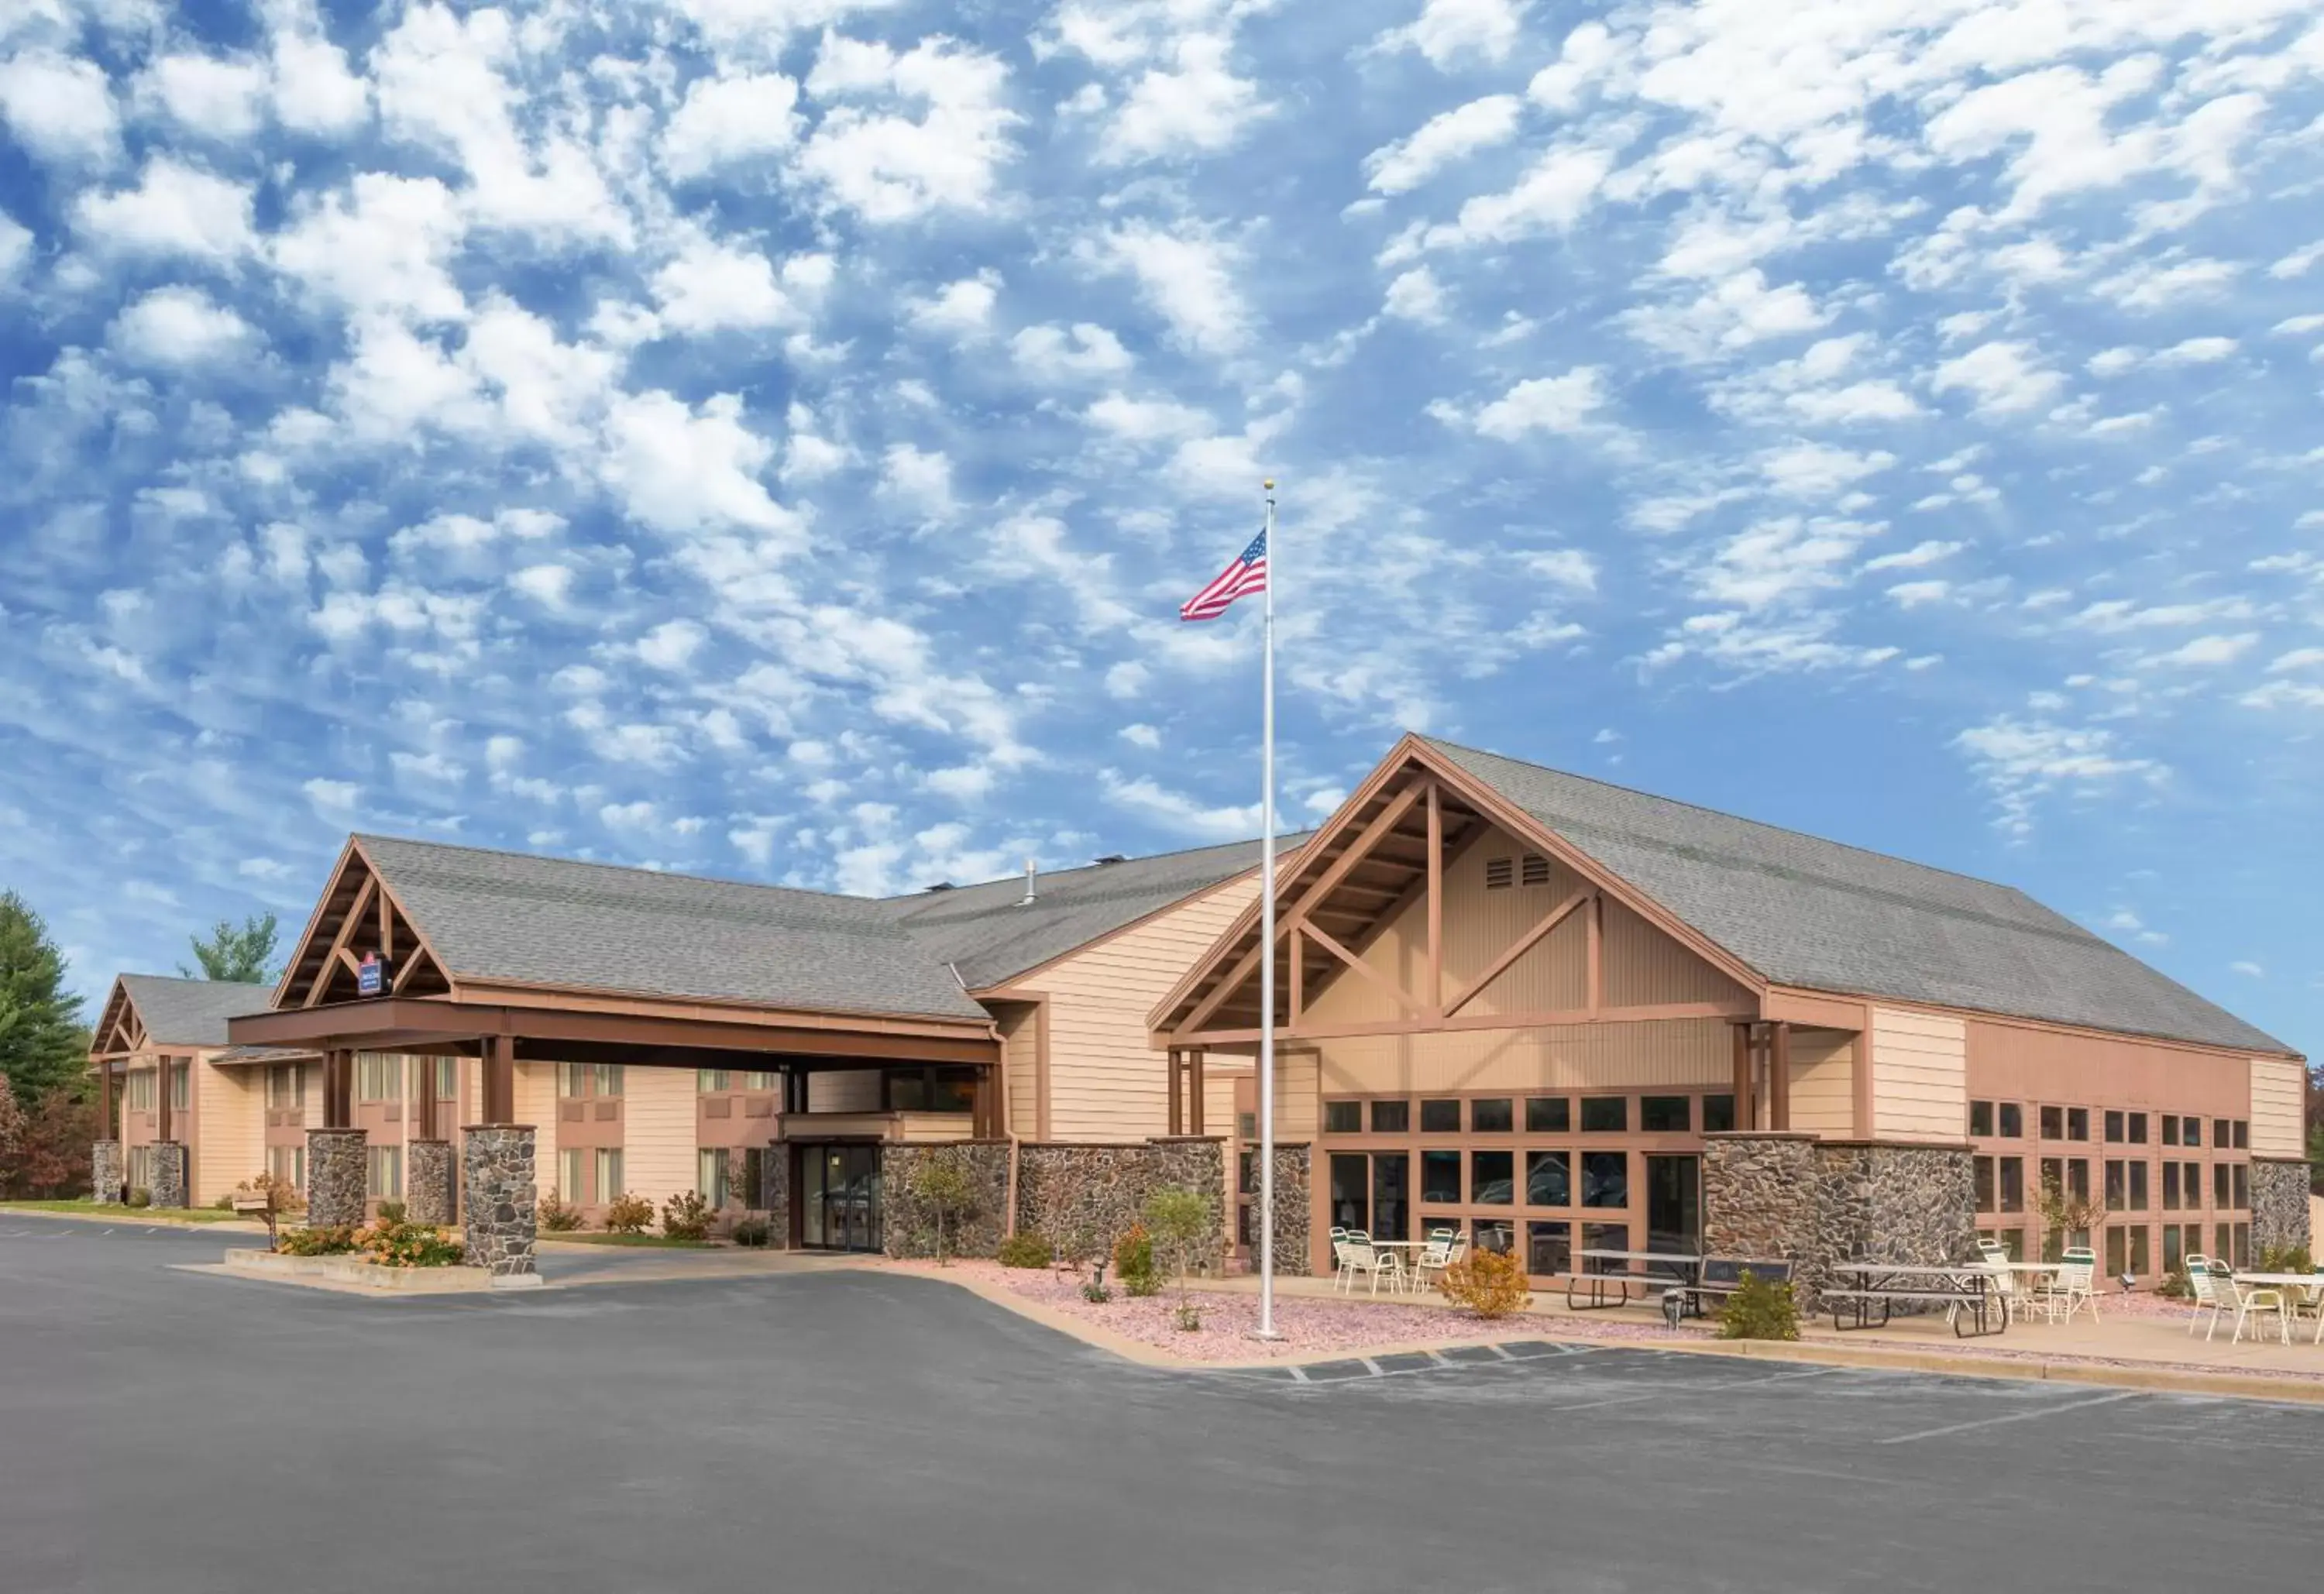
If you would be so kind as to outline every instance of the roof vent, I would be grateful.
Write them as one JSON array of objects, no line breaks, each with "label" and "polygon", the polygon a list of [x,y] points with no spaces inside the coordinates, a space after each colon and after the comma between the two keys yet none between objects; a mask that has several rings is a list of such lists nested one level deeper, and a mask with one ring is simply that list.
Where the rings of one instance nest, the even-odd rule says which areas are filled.
[{"label": "roof vent", "polygon": [[1024,893],[1019,906],[1028,906],[1034,904],[1037,898],[1037,867],[1035,860],[1029,857],[1025,861],[1025,881]]},{"label": "roof vent", "polygon": [[924,888],[925,892],[931,893],[948,891],[954,889],[953,883],[948,881],[940,881]]},{"label": "roof vent", "polygon": [[1109,854],[1097,857],[1093,861],[1099,865],[1108,865],[1124,862],[1128,861],[1126,855],[1119,854]]},{"label": "roof vent", "polygon": [[1525,886],[1544,886],[1550,883],[1551,873],[1548,861],[1541,854],[1528,852],[1521,856],[1520,883]]},{"label": "roof vent", "polygon": [[1484,882],[1486,889],[1503,889],[1511,886],[1514,879],[1514,860],[1506,857],[1486,861],[1484,871]]}]

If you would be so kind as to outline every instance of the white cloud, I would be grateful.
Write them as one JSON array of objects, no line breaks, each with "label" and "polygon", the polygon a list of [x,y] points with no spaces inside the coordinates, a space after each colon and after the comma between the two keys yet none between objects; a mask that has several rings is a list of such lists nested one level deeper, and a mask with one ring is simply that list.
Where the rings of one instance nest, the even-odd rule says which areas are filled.
[{"label": "white cloud", "polygon": [[104,162],[115,152],[120,124],[105,72],[92,61],[42,50],[28,50],[0,64],[0,114],[19,143],[36,158],[60,163]]},{"label": "white cloud", "polygon": [[1010,339],[1010,352],[1019,368],[1036,381],[1052,383],[1116,377],[1128,373],[1136,362],[1113,333],[1102,326],[1085,322],[1074,324],[1070,328],[1041,324],[1022,328]]},{"label": "white cloud", "polygon": [[217,305],[198,289],[175,286],[153,290],[124,309],[112,325],[110,341],[130,357],[147,364],[175,367],[197,366],[226,358],[242,349],[252,336],[252,329],[232,310]]},{"label": "white cloud", "polygon": [[795,170],[826,191],[834,201],[874,223],[903,222],[943,207],[978,210],[991,202],[999,167],[1014,154],[1008,131],[1019,118],[1004,103],[1008,69],[999,58],[932,38],[900,54],[885,45],[826,34],[807,82],[807,93],[825,102],[870,97],[920,112],[917,118],[898,109],[872,110],[847,102],[829,110],[795,157]]},{"label": "white cloud", "polygon": [[1590,208],[1613,165],[1613,155],[1595,146],[1559,146],[1545,152],[1517,184],[1506,191],[1472,198],[1462,205],[1454,222],[1429,227],[1424,237],[1428,247],[1462,249],[1501,244],[1570,227]]},{"label": "white cloud", "polygon": [[952,482],[952,464],[943,451],[925,451],[907,443],[891,444],[883,455],[881,493],[928,521],[948,518],[955,509]]},{"label": "white cloud", "polygon": [[509,585],[552,611],[567,607],[575,578],[575,570],[562,564],[548,563],[522,567],[510,576]]},{"label": "white cloud", "polygon": [[2143,263],[2098,283],[2096,290],[2126,309],[2156,311],[2185,299],[2216,296],[2240,273],[2241,267],[2233,263],[2212,259],[2200,259],[2172,263]]},{"label": "white cloud", "polygon": [[680,253],[657,272],[652,281],[663,323],[676,332],[698,336],[721,331],[751,329],[791,324],[799,319],[798,313],[779,283],[771,262],[756,249],[728,246],[705,235],[696,235]]},{"label": "white cloud", "polygon": [[958,342],[972,341],[984,335],[989,329],[1001,280],[997,272],[990,271],[948,283],[931,298],[912,299],[904,306],[907,318],[919,329]]},{"label": "white cloud", "polygon": [[2260,637],[2256,633],[2208,635],[2192,639],[2176,649],[2151,657],[2147,663],[2167,667],[2209,667],[2235,662],[2259,644]]},{"label": "white cloud", "polygon": [[274,264],[314,294],[353,313],[388,313],[431,321],[458,319],[466,314],[466,299],[450,275],[449,266],[466,230],[452,192],[433,178],[406,179],[376,172],[357,174],[346,191],[327,194],[272,241]]},{"label": "white cloud", "polygon": [[1235,76],[1228,63],[1231,45],[1226,35],[1210,31],[1181,34],[1167,48],[1168,62],[1151,65],[1130,85],[1098,147],[1098,160],[1104,164],[1124,164],[1172,156],[1213,154],[1231,146],[1250,123],[1268,110],[1253,81]]},{"label": "white cloud", "polygon": [[1419,16],[1409,24],[1382,33],[1375,43],[1379,49],[1414,49],[1442,70],[1471,57],[1495,63],[1507,58],[1521,35],[1526,0],[1425,0]]},{"label": "white cloud", "polygon": [[1583,365],[1555,377],[1528,379],[1516,383],[1503,396],[1480,407],[1471,421],[1480,436],[1513,442],[1534,431],[1569,435],[1584,429],[1607,401],[1600,369]]},{"label": "white cloud", "polygon": [[663,622],[648,632],[636,646],[640,659],[658,669],[674,672],[685,670],[696,651],[707,641],[708,631],[696,622],[681,618]]},{"label": "white cloud", "polygon": [[84,193],[74,211],[78,227],[102,247],[124,253],[155,255],[182,255],[216,263],[231,263],[254,247],[252,189],[166,156],[157,156],[147,164],[138,187],[106,194]]},{"label": "white cloud", "polygon": [[1937,365],[1932,374],[1931,386],[1936,392],[1964,392],[1980,413],[2000,415],[2020,413],[2050,401],[2065,383],[2063,375],[2042,364],[2037,351],[2024,343],[1992,340]]},{"label": "white cloud", "polygon": [[1531,574],[1554,585],[1576,594],[1588,594],[1596,591],[1598,577],[1598,564],[1591,554],[1580,548],[1562,548],[1522,555],[1522,563]]},{"label": "white cloud", "polygon": [[1101,788],[1106,800],[1115,806],[1186,836],[1222,842],[1245,839],[1256,834],[1262,816],[1258,804],[1208,806],[1180,792],[1170,790],[1147,777],[1126,778],[1112,769],[1100,771]]},{"label": "white cloud", "polygon": [[1406,138],[1374,150],[1362,162],[1373,192],[1400,194],[1416,189],[1443,169],[1482,149],[1497,146],[1516,136],[1522,103],[1515,96],[1499,95],[1477,99],[1434,116]]},{"label": "white cloud", "polygon": [[1391,281],[1383,299],[1382,314],[1423,324],[1436,324],[1444,319],[1444,298],[1442,286],[1426,266],[1422,266],[1402,272]]},{"label": "white cloud", "polygon": [[2248,960],[2237,960],[2229,964],[2230,971],[2255,979],[2264,978],[2265,971],[2263,965]]},{"label": "white cloud", "polygon": [[758,530],[775,549],[795,548],[802,530],[796,515],[772,500],[758,478],[772,456],[772,445],[744,425],[740,395],[716,394],[696,409],[663,391],[619,397],[611,408],[606,428],[611,452],[603,467],[606,480],[636,520],[664,532],[687,533],[733,528]]},{"label": "white cloud", "polygon": [[34,236],[31,230],[20,225],[4,212],[0,212],[0,288],[14,281],[33,256]]},{"label": "white cloud", "polygon": [[1957,541],[1925,540],[1906,550],[1877,557],[1866,562],[1864,567],[1868,572],[1888,569],[1903,569],[1924,567],[1959,552],[1964,545]]},{"label": "white cloud", "polygon": [[1135,400],[1112,392],[1090,405],[1084,417],[1093,425],[1118,438],[1133,442],[1154,442],[1210,436],[1216,428],[1208,412],[1166,399]]},{"label": "white cloud", "polygon": [[368,121],[371,110],[369,80],[349,70],[344,52],[322,35],[311,0],[277,0],[270,6],[276,26],[272,46],[274,114],[285,128],[316,136],[345,136]]},{"label": "white cloud", "polygon": [[1954,746],[1965,753],[1996,800],[2000,827],[2016,835],[2031,833],[2036,803],[2060,788],[2099,792],[2129,779],[2159,783],[2168,771],[2154,760],[2126,755],[2118,750],[2113,732],[2100,728],[2071,728],[2043,721],[2025,721],[2007,714],[1962,732],[1954,740]]},{"label": "white cloud", "polygon": [[779,153],[796,143],[800,120],[796,111],[799,88],[794,79],[778,72],[696,78],[665,128],[659,145],[662,164],[673,178],[681,181],[704,177],[736,163]]},{"label": "white cloud", "polygon": [[226,142],[237,142],[253,136],[263,124],[263,106],[270,90],[270,74],[258,63],[198,54],[171,54],[153,62],[143,76],[138,88],[187,133]]},{"label": "white cloud", "polygon": [[1226,244],[1193,233],[1163,231],[1139,221],[1086,240],[1077,248],[1083,257],[1105,269],[1128,272],[1139,282],[1143,298],[1167,321],[1176,339],[1197,352],[1214,355],[1231,353],[1242,345],[1249,332],[1248,315],[1232,277],[1236,253]]},{"label": "white cloud", "polygon": [[1143,723],[1132,723],[1121,727],[1117,733],[1123,739],[1140,748],[1149,751],[1158,750],[1162,741],[1160,733],[1153,725]]}]

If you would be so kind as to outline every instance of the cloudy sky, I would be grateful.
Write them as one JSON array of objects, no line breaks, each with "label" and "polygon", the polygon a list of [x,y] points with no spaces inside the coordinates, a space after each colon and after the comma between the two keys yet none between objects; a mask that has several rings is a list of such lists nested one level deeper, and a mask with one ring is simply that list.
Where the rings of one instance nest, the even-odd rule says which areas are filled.
[{"label": "cloudy sky", "polygon": [[1285,804],[1298,820],[1324,812],[1407,726],[2022,885],[2310,1052],[2323,1051],[2324,777],[2324,32],[2312,0],[1716,0],[1595,6],[1520,0],[987,2],[717,0],[512,7],[16,0],[0,32],[0,876],[47,912],[92,990],[120,966],[169,968],[191,926],[265,907],[299,920],[342,836],[357,827],[872,892],[1254,833],[1257,616],[1181,628],[1174,609],[1257,530],[1262,475],[1281,479]]}]

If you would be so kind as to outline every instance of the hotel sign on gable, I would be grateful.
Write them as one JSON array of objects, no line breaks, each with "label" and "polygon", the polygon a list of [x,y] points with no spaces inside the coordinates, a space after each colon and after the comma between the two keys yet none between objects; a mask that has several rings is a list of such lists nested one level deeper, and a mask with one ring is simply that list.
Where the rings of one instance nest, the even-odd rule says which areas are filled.
[{"label": "hotel sign on gable", "polygon": [[385,993],[387,967],[376,952],[366,952],[357,968],[359,995],[363,997],[376,997]]}]

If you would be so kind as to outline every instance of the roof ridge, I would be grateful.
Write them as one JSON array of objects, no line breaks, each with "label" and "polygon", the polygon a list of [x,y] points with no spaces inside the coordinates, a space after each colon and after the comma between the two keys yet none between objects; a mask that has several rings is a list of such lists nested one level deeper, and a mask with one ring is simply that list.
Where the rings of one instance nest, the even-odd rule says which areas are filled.
[{"label": "roof ridge", "polygon": [[1821,847],[1837,848],[1868,857],[1960,880],[1988,889],[2008,891],[2048,913],[2055,912],[2009,883],[1849,843],[1668,796],[1423,733],[1411,733],[1422,742],[1497,760],[1606,789],[1812,843]]},{"label": "roof ridge", "polygon": [[[1092,861],[1067,869],[1037,872],[1039,879],[1049,880],[1120,868],[1123,864],[1147,863],[1240,846],[1259,847],[1263,838],[1256,835],[1242,839],[1213,843],[1159,852],[1123,856],[1114,862]],[[1019,881],[1023,879],[1021,872],[951,885],[948,889],[962,891]],[[891,902],[914,900],[928,894],[929,887],[872,899]],[[1303,830],[1280,834],[1275,838],[1278,847],[1291,841],[1312,837],[1316,826]]]},{"label": "roof ridge", "polygon": [[533,863],[553,863],[672,881],[717,885],[848,902],[875,902],[882,899],[798,886],[579,858],[554,853],[525,852],[511,848],[485,847],[371,833],[352,833],[352,839],[360,842],[374,841],[479,856],[503,858]]},{"label": "roof ridge", "polygon": [[115,977],[124,980],[132,979],[165,981],[170,983],[197,986],[215,986],[222,988],[267,990],[272,990],[272,982],[216,980],[204,976],[190,976],[151,973],[134,971],[120,971]]}]

